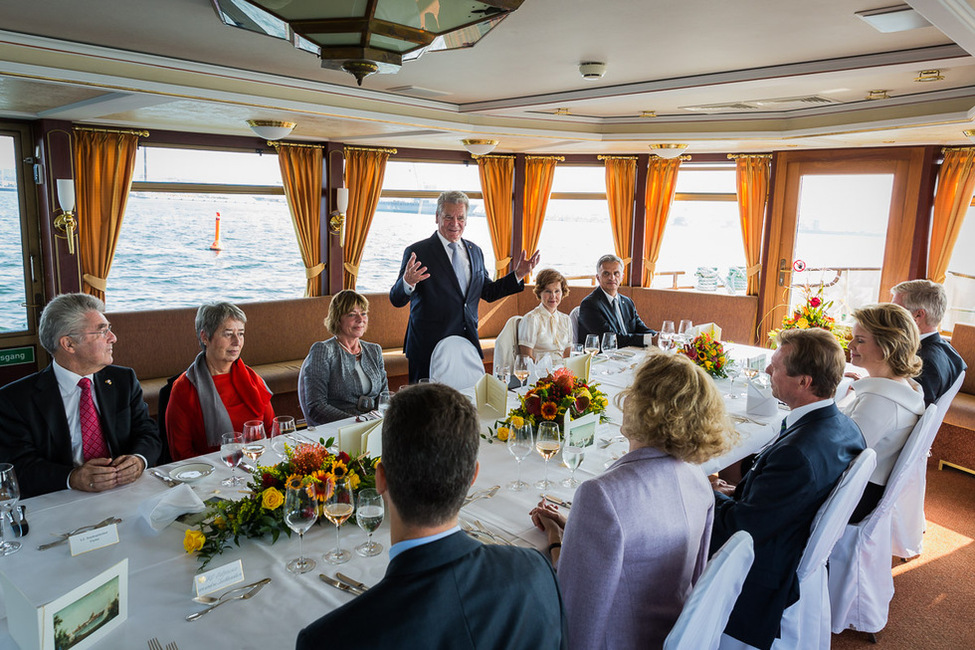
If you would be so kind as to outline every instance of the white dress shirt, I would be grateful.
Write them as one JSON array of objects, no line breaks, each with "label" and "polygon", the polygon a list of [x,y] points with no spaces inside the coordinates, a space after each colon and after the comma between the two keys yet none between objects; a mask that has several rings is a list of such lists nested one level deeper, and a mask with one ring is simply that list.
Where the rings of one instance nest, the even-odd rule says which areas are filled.
[{"label": "white dress shirt", "polygon": [[[71,441],[72,459],[73,463],[76,467],[84,464],[82,441],[82,435],[80,419],[80,402],[82,390],[78,385],[83,376],[66,369],[53,360],[53,368],[58,384],[67,419]],[[92,383],[92,388],[91,392],[96,411],[100,413],[97,397],[94,388],[94,381],[93,374],[85,375]]]},{"label": "white dress shirt", "polygon": [[[469,286],[471,277],[471,264],[466,246],[462,240],[457,243],[457,249],[464,263],[465,275],[466,279],[465,288]],[[438,229],[436,233],[444,248],[448,261],[452,262],[453,256],[453,251],[450,247],[451,242],[441,234]],[[404,281],[405,292],[409,296],[415,289],[415,285],[410,285]]]}]

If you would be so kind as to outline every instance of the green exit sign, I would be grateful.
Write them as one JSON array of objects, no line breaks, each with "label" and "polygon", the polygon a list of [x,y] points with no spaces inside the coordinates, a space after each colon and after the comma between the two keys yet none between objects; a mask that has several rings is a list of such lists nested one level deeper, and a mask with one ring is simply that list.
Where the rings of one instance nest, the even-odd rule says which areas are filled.
[{"label": "green exit sign", "polygon": [[31,345],[26,347],[14,348],[0,350],[0,366],[6,366],[33,363],[35,362],[34,349]]}]

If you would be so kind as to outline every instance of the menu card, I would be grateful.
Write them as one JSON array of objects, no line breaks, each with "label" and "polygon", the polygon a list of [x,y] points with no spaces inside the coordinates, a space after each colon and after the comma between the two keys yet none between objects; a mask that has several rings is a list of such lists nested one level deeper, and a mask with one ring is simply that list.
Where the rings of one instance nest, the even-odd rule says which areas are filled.
[{"label": "menu card", "polygon": [[590,372],[592,360],[592,356],[588,354],[584,354],[571,357],[565,360],[565,367],[571,371],[576,377],[588,382],[590,377]]},{"label": "menu card", "polygon": [[366,451],[372,456],[380,456],[381,448],[382,419],[358,422],[338,428],[337,440],[340,451],[344,451],[352,457],[356,457]]},{"label": "menu card", "polygon": [[491,375],[485,374],[475,383],[475,396],[478,413],[482,419],[504,419],[507,415],[507,407],[508,391],[507,387],[502,381]]},{"label": "menu card", "polygon": [[593,444],[595,437],[595,430],[599,420],[599,416],[593,412],[576,419],[572,419],[570,415],[569,409],[567,409],[564,416],[563,428],[564,436],[564,445],[569,446],[586,447]]}]

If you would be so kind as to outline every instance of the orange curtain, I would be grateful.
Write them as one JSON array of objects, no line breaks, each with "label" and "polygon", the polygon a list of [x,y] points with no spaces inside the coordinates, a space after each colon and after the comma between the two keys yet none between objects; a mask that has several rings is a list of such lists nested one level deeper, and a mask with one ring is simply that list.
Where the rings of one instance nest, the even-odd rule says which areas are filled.
[{"label": "orange curtain", "polygon": [[377,207],[381,192],[386,164],[390,155],[397,151],[390,149],[370,149],[347,147],[345,151],[345,173],[346,185],[349,189],[349,204],[345,223],[346,235],[346,245],[344,249],[344,264],[343,287],[347,289],[355,289],[359,266],[371,223]]},{"label": "orange curtain", "polygon": [[321,284],[319,277],[325,267],[321,260],[320,234],[323,162],[323,152],[321,147],[315,146],[290,145],[281,143],[277,145],[279,162],[285,193],[303,262],[305,266],[306,284],[305,297],[321,296]]},{"label": "orange curtain", "polygon": [[744,250],[747,267],[747,295],[758,295],[760,283],[759,274],[761,267],[760,257],[768,190],[771,155],[741,155],[736,158],[736,187]]},{"label": "orange curtain", "polygon": [[939,176],[933,211],[928,264],[928,279],[938,283],[943,283],[955,244],[969,207],[975,190],[975,148],[946,149]]},{"label": "orange curtain", "polygon": [[133,133],[75,130],[73,151],[76,182],[76,206],[79,223],[79,259],[83,282],[82,287],[84,292],[105,300],[106,281],[111,267],[125,211],[128,194],[131,186],[138,144],[138,134]]},{"label": "orange curtain", "polygon": [[557,162],[564,159],[560,157],[548,156],[526,156],[526,173],[524,201],[522,248],[529,256],[533,254],[537,248],[551,191],[556,166]]},{"label": "orange curtain", "polygon": [[676,185],[678,170],[681,163],[681,158],[666,159],[651,155],[646,190],[646,233],[644,251],[644,275],[643,286],[650,287],[654,276],[668,217],[676,192]]},{"label": "orange curtain", "polygon": [[605,176],[607,199],[616,255],[624,261],[624,282],[628,279],[632,252],[632,238],[636,175],[636,158],[628,157],[605,157]]},{"label": "orange curtain", "polygon": [[506,274],[511,260],[510,251],[512,233],[513,213],[512,195],[514,178],[514,156],[482,156],[477,159],[482,193],[484,199],[490,235],[496,261],[495,279]]}]

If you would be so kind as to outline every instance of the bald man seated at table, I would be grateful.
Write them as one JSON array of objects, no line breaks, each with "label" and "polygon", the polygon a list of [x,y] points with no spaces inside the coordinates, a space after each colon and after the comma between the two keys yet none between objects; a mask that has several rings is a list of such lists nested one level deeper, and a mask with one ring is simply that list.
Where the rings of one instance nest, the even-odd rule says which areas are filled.
[{"label": "bald man seated at table", "polygon": [[156,425],[149,415],[140,385],[132,369],[112,365],[114,343],[117,339],[103,313],[104,303],[93,296],[77,293],[58,296],[49,303],[42,313],[39,325],[39,341],[54,359],[46,369],[0,388],[0,462],[12,462],[18,477],[22,497],[26,498],[68,488],[91,492],[101,492],[137,480],[149,464],[155,463],[162,448]]},{"label": "bald man seated at table", "polygon": [[434,383],[411,386],[396,392],[385,418],[382,431],[383,455],[376,474],[376,487],[385,500],[391,535],[390,561],[383,579],[359,597],[312,623],[298,634],[296,649],[372,647],[376,648],[497,648],[533,650],[567,648],[565,613],[555,574],[548,560],[536,550],[510,546],[484,545],[459,530],[458,513],[477,472],[480,422],[470,400],[447,386]]}]

